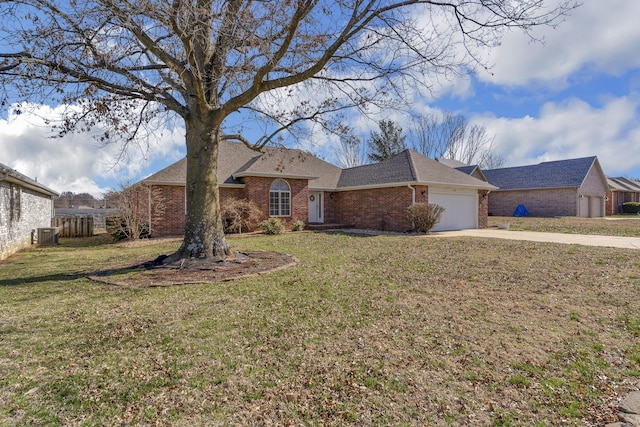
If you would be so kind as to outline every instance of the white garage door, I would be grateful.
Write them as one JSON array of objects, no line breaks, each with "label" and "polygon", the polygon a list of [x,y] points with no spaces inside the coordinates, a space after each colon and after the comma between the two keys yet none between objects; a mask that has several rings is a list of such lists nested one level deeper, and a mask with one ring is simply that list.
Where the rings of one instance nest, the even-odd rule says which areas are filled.
[{"label": "white garage door", "polygon": [[440,231],[466,229],[477,229],[478,209],[477,191],[473,191],[453,189],[435,189],[429,188],[428,202],[433,204],[437,204],[445,208],[440,223],[434,227],[433,231]]}]

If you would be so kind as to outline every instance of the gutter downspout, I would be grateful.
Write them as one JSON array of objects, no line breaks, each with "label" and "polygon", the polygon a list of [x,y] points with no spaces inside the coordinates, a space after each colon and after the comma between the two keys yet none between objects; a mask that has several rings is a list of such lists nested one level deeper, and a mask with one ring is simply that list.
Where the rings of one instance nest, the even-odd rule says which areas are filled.
[{"label": "gutter downspout", "polygon": [[416,190],[411,184],[407,184],[407,186],[412,192],[412,205],[416,204]]}]

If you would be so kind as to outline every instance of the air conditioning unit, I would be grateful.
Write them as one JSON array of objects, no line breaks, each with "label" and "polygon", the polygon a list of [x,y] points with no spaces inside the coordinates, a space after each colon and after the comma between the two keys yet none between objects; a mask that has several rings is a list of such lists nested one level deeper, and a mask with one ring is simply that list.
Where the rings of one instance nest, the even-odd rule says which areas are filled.
[{"label": "air conditioning unit", "polygon": [[59,231],[57,227],[52,227],[48,228],[37,228],[37,241],[39,245],[57,245],[59,242]]}]

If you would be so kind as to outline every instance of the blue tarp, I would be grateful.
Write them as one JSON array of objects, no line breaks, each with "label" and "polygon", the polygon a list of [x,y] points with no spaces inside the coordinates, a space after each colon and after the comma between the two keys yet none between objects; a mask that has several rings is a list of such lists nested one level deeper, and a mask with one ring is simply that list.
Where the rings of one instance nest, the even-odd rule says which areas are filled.
[{"label": "blue tarp", "polygon": [[520,217],[529,216],[529,213],[525,206],[523,204],[519,204],[515,210],[513,214],[514,217]]}]

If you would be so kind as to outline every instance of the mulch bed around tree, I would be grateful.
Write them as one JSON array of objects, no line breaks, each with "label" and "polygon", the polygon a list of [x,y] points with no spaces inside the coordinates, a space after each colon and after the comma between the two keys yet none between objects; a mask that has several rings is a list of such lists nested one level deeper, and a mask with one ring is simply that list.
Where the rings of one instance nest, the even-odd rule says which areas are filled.
[{"label": "mulch bed around tree", "polygon": [[153,261],[140,264],[107,270],[88,276],[89,279],[99,282],[113,285],[131,287],[162,287],[178,285],[227,281],[265,274],[295,266],[299,262],[294,256],[272,251],[246,251],[233,254],[224,259],[188,259],[178,263],[162,264],[162,256]]}]

